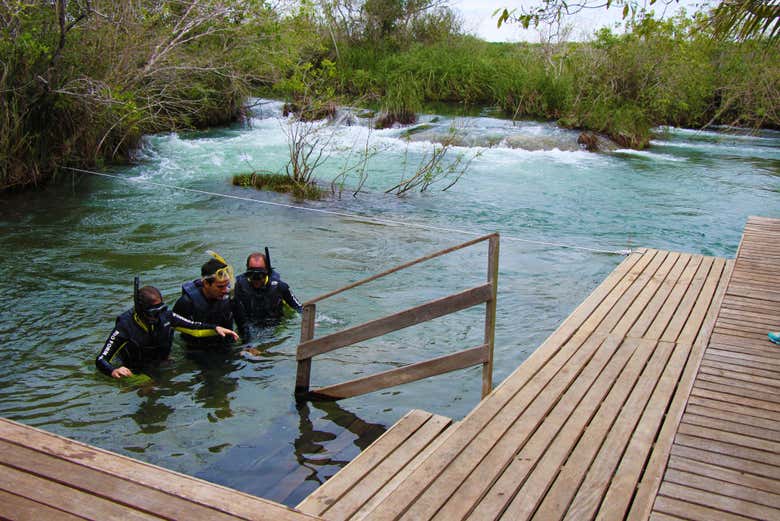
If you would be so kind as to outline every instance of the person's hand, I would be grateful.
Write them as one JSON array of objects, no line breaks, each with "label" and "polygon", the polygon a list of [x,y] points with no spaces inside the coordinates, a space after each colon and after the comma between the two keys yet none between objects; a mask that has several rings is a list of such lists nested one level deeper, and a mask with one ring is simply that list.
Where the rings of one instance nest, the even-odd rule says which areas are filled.
[{"label": "person's hand", "polygon": [[224,337],[228,335],[231,336],[234,340],[238,340],[239,337],[237,333],[232,330],[219,326],[216,327],[216,332],[222,337]]},{"label": "person's hand", "polygon": [[111,372],[111,376],[114,378],[118,379],[123,377],[132,376],[134,376],[132,372],[129,368],[122,366],[116,369],[115,369]]}]

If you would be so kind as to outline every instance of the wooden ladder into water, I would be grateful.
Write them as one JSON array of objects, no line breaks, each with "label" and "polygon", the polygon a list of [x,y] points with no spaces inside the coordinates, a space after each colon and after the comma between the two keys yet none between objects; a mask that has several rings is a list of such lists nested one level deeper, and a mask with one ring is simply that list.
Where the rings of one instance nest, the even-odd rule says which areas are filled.
[{"label": "wooden ladder into water", "polygon": [[780,348],[769,343],[765,333],[780,326],[780,247],[780,220],[750,218],[736,261],[650,249],[631,254],[513,374],[462,420],[422,445],[409,435],[413,448],[405,451],[403,442],[388,451],[389,438],[402,439],[425,412],[407,416],[328,482],[297,506],[300,510],[329,519],[413,520],[496,519],[518,520],[593,519],[780,519]]}]

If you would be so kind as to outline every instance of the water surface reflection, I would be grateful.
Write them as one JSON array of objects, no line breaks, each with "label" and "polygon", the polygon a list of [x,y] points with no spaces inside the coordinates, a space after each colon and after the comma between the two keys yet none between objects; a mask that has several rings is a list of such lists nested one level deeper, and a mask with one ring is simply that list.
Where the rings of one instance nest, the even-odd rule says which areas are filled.
[{"label": "water surface reflection", "polygon": [[[367,422],[336,402],[299,400],[295,405],[298,421],[297,425],[292,424],[293,417],[288,417],[259,431],[259,436],[240,443],[226,451],[223,457],[197,475],[202,478],[224,484],[233,488],[289,505],[297,504],[333,475],[387,430],[382,424]],[[280,437],[281,432],[287,436]]]}]

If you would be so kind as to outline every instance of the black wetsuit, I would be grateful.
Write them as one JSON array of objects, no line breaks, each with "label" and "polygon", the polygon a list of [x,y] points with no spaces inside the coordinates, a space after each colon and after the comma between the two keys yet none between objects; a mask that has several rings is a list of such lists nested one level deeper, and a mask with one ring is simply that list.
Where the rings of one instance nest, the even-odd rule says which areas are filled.
[{"label": "black wetsuit", "polygon": [[[140,370],[149,365],[168,359],[171,349],[174,329],[191,331],[194,335],[199,331],[215,330],[215,325],[189,320],[169,310],[162,314],[158,322],[149,325],[135,313],[133,308],[123,313],[117,318],[115,327],[110,334],[96,359],[96,365],[99,370],[110,376],[113,370],[119,367],[124,366],[134,371]],[[119,358],[121,363],[116,363],[114,358]]]},{"label": "black wetsuit", "polygon": [[[200,278],[182,285],[182,296],[174,303],[173,312],[194,321],[212,323],[228,329],[233,329],[233,323],[234,319],[232,302],[228,299],[212,300],[205,297],[202,292],[203,282]],[[231,336],[221,337],[215,334],[207,336],[196,336],[183,332],[182,337],[189,347],[202,348],[225,347],[234,341]]]},{"label": "black wetsuit", "polygon": [[266,284],[258,289],[252,286],[251,282],[243,273],[236,278],[236,287],[234,297],[236,320],[241,331],[245,335],[248,324],[269,325],[284,317],[284,305],[286,304],[295,311],[300,313],[303,308],[292,292],[288,284],[281,280],[276,272],[272,271]]}]

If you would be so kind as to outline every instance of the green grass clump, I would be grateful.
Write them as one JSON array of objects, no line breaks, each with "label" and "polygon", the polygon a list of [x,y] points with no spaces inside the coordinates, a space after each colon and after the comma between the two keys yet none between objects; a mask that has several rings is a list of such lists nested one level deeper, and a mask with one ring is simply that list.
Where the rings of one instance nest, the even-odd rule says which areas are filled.
[{"label": "green grass clump", "polygon": [[234,175],[232,179],[232,184],[236,186],[247,187],[253,187],[259,190],[272,191],[280,193],[289,193],[298,199],[311,200],[317,200],[321,199],[324,193],[315,183],[298,183],[294,181],[288,176],[284,174],[278,174],[266,173],[264,174],[252,173]]}]

